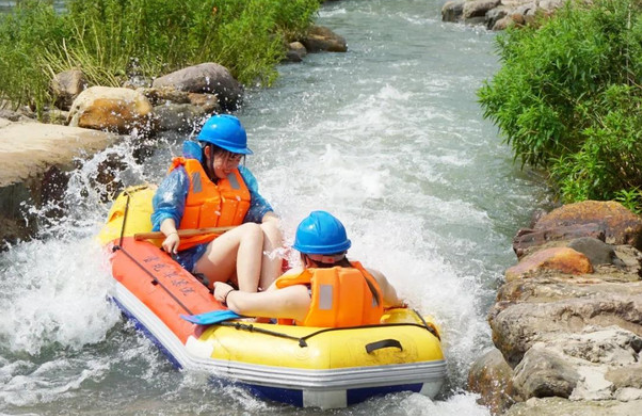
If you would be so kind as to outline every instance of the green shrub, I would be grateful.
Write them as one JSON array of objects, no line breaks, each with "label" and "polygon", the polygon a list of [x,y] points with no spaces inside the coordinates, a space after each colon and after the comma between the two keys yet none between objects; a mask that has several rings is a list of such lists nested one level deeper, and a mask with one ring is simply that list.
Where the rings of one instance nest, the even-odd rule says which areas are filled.
[{"label": "green shrub", "polygon": [[319,7],[319,0],[130,0],[67,0],[63,13],[55,13],[51,0],[24,0],[9,14],[0,16],[0,95],[17,104],[29,103],[38,108],[50,104],[52,100],[47,89],[50,79],[55,73],[75,67],[81,68],[92,85],[119,86],[135,66],[140,75],[158,76],[189,65],[213,61],[227,67],[240,82],[270,85],[277,76],[276,66],[285,54],[285,41],[306,31]]},{"label": "green shrub", "polygon": [[629,0],[597,0],[590,6],[580,3],[569,3],[551,19],[540,22],[542,26],[510,30],[498,37],[497,42],[502,67],[490,82],[485,83],[478,93],[485,115],[497,124],[514,151],[515,158],[533,166],[548,169],[551,183],[565,202],[593,199],[604,200],[618,198],[633,207],[640,199],[630,197],[642,188],[642,176],[638,167],[642,156],[642,144],[640,140],[642,92],[640,85],[642,72],[642,24],[641,3]]}]

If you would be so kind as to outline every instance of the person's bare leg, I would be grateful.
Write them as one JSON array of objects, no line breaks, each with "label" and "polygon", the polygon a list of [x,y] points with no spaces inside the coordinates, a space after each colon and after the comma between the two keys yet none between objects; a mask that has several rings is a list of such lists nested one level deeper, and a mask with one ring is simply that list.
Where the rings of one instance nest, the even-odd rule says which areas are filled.
[{"label": "person's bare leg", "polygon": [[263,245],[263,232],[257,224],[247,223],[230,230],[210,243],[205,253],[197,262],[194,272],[206,274],[211,286],[216,281],[226,282],[236,274],[238,281],[239,290],[250,292],[256,292],[258,287],[261,269],[261,261]]},{"label": "person's bare leg", "polygon": [[278,221],[267,221],[260,225],[263,235],[262,262],[259,285],[262,290],[266,290],[281,273],[282,269],[282,259],[278,252],[283,246],[283,239],[281,231],[278,225]]}]

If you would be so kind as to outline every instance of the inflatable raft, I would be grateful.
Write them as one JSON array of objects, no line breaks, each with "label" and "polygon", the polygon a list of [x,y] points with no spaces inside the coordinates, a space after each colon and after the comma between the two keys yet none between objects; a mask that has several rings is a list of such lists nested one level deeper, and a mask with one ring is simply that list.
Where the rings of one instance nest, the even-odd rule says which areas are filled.
[{"label": "inflatable raft", "polygon": [[132,235],[151,230],[150,218],[152,189],[141,187],[124,192],[115,202],[99,239],[110,251],[113,277],[117,281],[113,299],[137,327],[153,340],[178,368],[207,372],[215,379],[245,387],[258,397],[299,406],[328,408],[345,407],[378,395],[404,391],[418,392],[432,398],[438,393],[446,375],[446,365],[435,324],[410,309],[398,308],[387,311],[380,325],[339,329],[304,327],[253,323],[247,320],[225,320],[212,325],[200,325],[189,322],[186,318],[224,309],[213,297],[207,288],[150,241],[137,241]]}]

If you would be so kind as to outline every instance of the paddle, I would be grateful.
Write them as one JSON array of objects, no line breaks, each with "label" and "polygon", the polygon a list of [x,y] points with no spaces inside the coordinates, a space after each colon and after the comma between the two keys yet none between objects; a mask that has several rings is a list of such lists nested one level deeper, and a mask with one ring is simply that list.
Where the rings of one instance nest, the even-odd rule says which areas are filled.
[{"label": "paddle", "polygon": [[194,315],[180,315],[181,318],[187,321],[200,325],[209,325],[229,320],[243,318],[243,317],[230,310],[216,310],[212,311]]},{"label": "paddle", "polygon": [[[179,237],[191,237],[199,235],[208,234],[222,234],[236,227],[234,226],[230,226],[226,227],[214,227],[194,229],[181,229],[177,230]],[[159,239],[166,239],[166,235],[159,231],[158,232],[140,233],[134,234],[134,240]]]}]

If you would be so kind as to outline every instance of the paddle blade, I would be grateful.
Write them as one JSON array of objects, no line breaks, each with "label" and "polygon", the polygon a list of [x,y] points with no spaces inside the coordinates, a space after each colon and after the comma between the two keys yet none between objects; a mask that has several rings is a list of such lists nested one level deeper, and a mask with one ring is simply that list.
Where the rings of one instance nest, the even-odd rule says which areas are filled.
[{"label": "paddle blade", "polygon": [[209,325],[229,320],[241,318],[241,316],[230,310],[213,310],[215,311],[206,312],[201,314],[195,315],[180,315],[181,318],[187,321],[200,325]]}]

